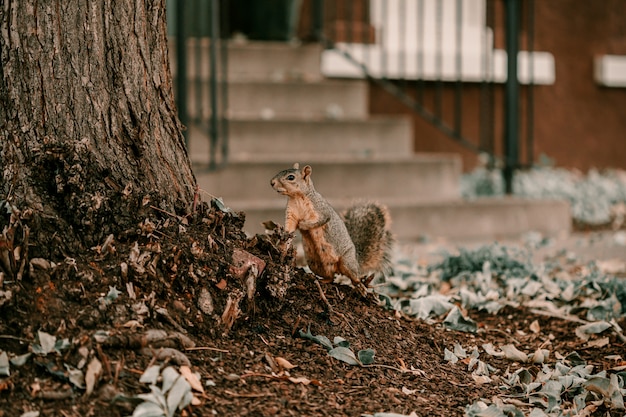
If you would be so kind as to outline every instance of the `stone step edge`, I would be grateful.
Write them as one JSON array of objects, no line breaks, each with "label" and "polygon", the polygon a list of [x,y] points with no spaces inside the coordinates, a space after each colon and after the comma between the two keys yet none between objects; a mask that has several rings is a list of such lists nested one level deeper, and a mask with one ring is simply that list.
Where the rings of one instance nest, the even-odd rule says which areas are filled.
[{"label": "stone step edge", "polygon": [[[518,238],[531,231],[537,231],[548,237],[566,237],[572,232],[572,222],[570,206],[566,200],[534,199],[519,197],[495,197],[469,200],[460,199],[441,201],[384,201],[392,215],[392,229],[399,242],[408,242],[426,239],[446,238],[460,241],[488,239],[497,241],[503,239]],[[256,201],[257,207],[250,206],[242,211],[246,214],[246,233],[260,233],[261,225],[256,223],[261,213],[271,214],[266,220],[273,220],[283,225],[286,199],[281,203],[274,202],[263,207]],[[512,215],[519,216],[519,222],[513,221],[505,227],[492,224],[503,219],[511,219]],[[343,202],[331,201],[332,206],[339,212],[353,202]],[[492,217],[486,224],[482,224],[480,211],[483,207]],[[451,220],[455,227],[438,226],[439,223],[450,215],[455,216]],[[410,228],[406,227],[407,215],[414,211],[409,217],[418,216]],[[471,228],[475,224],[475,229],[456,228],[456,222],[464,219],[466,226]],[[429,224],[433,211],[439,219],[435,224]],[[226,206],[237,204],[233,201],[227,201]],[[538,209],[544,214],[537,218]],[[498,213],[509,213],[493,215],[493,209]],[[396,229],[397,224],[401,229]]]},{"label": "stone step edge", "polygon": [[[351,116],[334,118],[328,117],[308,117],[306,118],[290,116],[278,116],[271,118],[254,117],[235,115],[226,119],[230,123],[257,123],[261,122],[270,124],[273,123],[291,123],[314,124],[320,123],[339,124],[343,123],[364,124],[377,123],[384,124],[388,123],[390,124],[400,122],[404,123],[412,121],[410,116],[401,114],[380,115],[370,114],[364,118]],[[191,128],[194,124],[190,123]],[[205,122],[208,123],[207,119]]]},{"label": "stone step edge", "polygon": [[[453,198],[433,199],[421,197],[391,198],[380,199],[380,200],[370,198],[362,199],[354,198],[338,199],[334,198],[328,199],[329,203],[335,208],[340,209],[344,209],[360,202],[374,202],[382,204],[390,208],[407,208],[416,206],[422,208],[451,207],[457,207],[461,208],[469,206],[485,207],[496,205],[504,207],[516,207],[536,203],[547,205],[566,205],[570,204],[566,200],[556,199],[543,199],[512,196],[505,196],[501,197],[484,197],[475,199]],[[276,193],[276,199],[254,199],[250,200],[244,199],[228,199],[223,201],[226,207],[248,207],[243,211],[284,209],[287,202],[287,197],[280,194]],[[219,196],[214,196],[207,192],[200,192],[211,198],[222,198]]]},{"label": "stone step edge", "polygon": [[[296,158],[280,155],[276,156],[270,155],[268,156],[256,157],[252,159],[242,158],[230,158],[226,166],[220,169],[225,170],[234,165],[240,165],[244,164],[248,167],[254,165],[263,166],[281,164],[285,165],[285,169],[290,168],[295,162],[299,163],[301,168],[305,165],[317,166],[342,165],[377,164],[377,165],[393,163],[437,163],[442,162],[449,163],[451,162],[460,164],[461,160],[459,155],[455,153],[445,153],[419,153],[408,155],[378,155],[366,157],[355,157],[352,155],[338,155],[331,157],[317,154],[313,155],[300,155]],[[205,175],[211,172],[198,172]],[[214,172],[219,174],[219,170]]]}]

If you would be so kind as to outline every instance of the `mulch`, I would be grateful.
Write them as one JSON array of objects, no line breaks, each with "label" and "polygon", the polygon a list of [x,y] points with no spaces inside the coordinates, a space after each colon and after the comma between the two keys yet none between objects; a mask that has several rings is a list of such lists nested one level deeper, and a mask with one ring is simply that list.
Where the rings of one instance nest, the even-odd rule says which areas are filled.
[{"label": "mulch", "polygon": [[[364,299],[350,286],[322,283],[325,301],[313,276],[295,267],[295,253],[289,248],[290,238],[279,230],[270,235],[247,237],[242,230],[244,213],[234,213],[215,202],[187,218],[146,208],[135,228],[83,253],[61,259],[31,260],[21,281],[5,277],[0,290],[11,291],[11,298],[0,306],[0,349],[12,357],[32,351],[40,331],[68,341],[68,347],[32,357],[22,366],[10,366],[10,376],[0,377],[0,416],[17,416],[36,410],[40,416],[131,416],[138,403],[134,396],[151,391],[148,385],[138,381],[149,365],[184,366],[199,374],[203,392],[194,391],[195,401],[176,415],[191,416],[237,415],[242,416],[356,416],[383,412],[423,416],[463,416],[467,405],[502,395],[500,378],[523,365],[500,358],[488,358],[495,369],[490,383],[477,383],[463,361],[454,364],[444,361],[444,349],[452,350],[457,343],[469,350],[472,346],[513,344],[520,350],[532,352],[541,346],[564,355],[575,351],[598,371],[614,366],[608,355],[623,355],[624,343],[611,334],[609,346],[591,349],[573,335],[577,322],[535,315],[523,307],[507,307],[495,315],[471,311],[480,328],[476,334],[447,330],[439,317],[425,323],[382,308],[374,297]],[[329,338],[342,337],[354,352],[364,349],[375,350],[374,365],[351,365],[330,356],[326,348],[300,335],[307,332]],[[94,359],[102,365],[90,393],[70,381],[69,369],[85,370]],[[541,332],[530,331],[534,320],[540,325]],[[606,415],[607,410],[600,407],[595,415]]]}]

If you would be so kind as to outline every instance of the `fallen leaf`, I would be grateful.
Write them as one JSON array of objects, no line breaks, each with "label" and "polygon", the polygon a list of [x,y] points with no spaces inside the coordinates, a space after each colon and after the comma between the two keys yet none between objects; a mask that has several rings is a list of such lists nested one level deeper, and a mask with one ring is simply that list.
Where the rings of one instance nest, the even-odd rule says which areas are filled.
[{"label": "fallen leaf", "polygon": [[298,384],[307,385],[311,384],[311,380],[305,377],[289,377],[288,380],[293,383]]},{"label": "fallen leaf", "polygon": [[256,266],[257,276],[261,274],[265,268],[266,264],[263,260],[242,249],[234,248],[232,255],[232,263],[229,268],[229,272],[235,277],[239,279],[244,279],[252,266]]},{"label": "fallen leaf", "polygon": [[92,392],[99,377],[102,369],[102,364],[98,359],[94,357],[90,362],[88,366],[86,371],[85,378],[86,391],[85,395],[89,396]]},{"label": "fallen leaf", "polygon": [[472,372],[471,376],[476,383],[480,385],[480,384],[484,384],[492,382],[492,380],[489,376],[485,375],[477,375],[473,373]]},{"label": "fallen leaf", "polygon": [[519,350],[512,344],[508,344],[501,347],[504,354],[505,358],[511,360],[519,362],[527,362],[528,358],[527,354]]},{"label": "fallen leaf", "polygon": [[598,322],[593,322],[580,326],[575,329],[575,334],[581,339],[585,341],[589,340],[591,334],[597,334],[601,333],[611,327],[611,324],[605,321],[596,321]]},{"label": "fallen leaf", "polygon": [[590,347],[594,347],[598,348],[608,346],[610,342],[608,337],[605,337],[593,340],[587,342],[587,346]]},{"label": "fallen leaf", "polygon": [[451,351],[446,348],[444,348],[444,360],[453,364],[457,363],[459,360],[459,358]]},{"label": "fallen leaf", "polygon": [[292,364],[287,360],[281,357],[277,357],[274,359],[278,366],[279,366],[284,369],[289,370],[294,368],[298,366]]},{"label": "fallen leaf", "polygon": [[56,341],[56,337],[47,333],[42,331],[38,331],[38,336],[39,344],[32,345],[33,352],[37,354],[44,355],[44,356],[53,351]]},{"label": "fallen leaf", "polygon": [[198,377],[191,370],[188,366],[182,365],[179,370],[181,375],[185,378],[190,385],[192,389],[204,394],[204,389]]},{"label": "fallen leaf", "polygon": [[477,325],[475,321],[468,317],[464,317],[458,307],[454,306],[454,307],[448,314],[446,318],[443,323],[446,327],[451,329],[466,332],[475,333],[477,330]]},{"label": "fallen leaf", "polygon": [[310,329],[309,327],[305,333],[302,329],[299,332],[299,336],[305,339],[308,339],[313,341],[323,346],[328,350],[334,349],[333,348],[333,346],[331,342],[327,337],[322,335],[318,335],[316,336],[311,333]]},{"label": "fallen leaf", "polygon": [[549,355],[549,351],[546,349],[537,349],[531,356],[528,360],[532,363],[538,364],[541,364],[545,362]]},{"label": "fallen leaf", "polygon": [[349,364],[352,365],[362,365],[359,361],[352,350],[341,346],[334,348],[328,352],[330,356],[334,358]]},{"label": "fallen leaf", "polygon": [[358,360],[364,365],[369,365],[374,363],[375,351],[372,349],[365,349],[363,350],[359,350],[357,353]]},{"label": "fallen leaf", "polygon": [[152,365],[144,371],[139,380],[140,383],[144,383],[152,385],[155,385],[157,381],[160,374],[160,366],[158,365]]},{"label": "fallen leaf", "polygon": [[540,326],[537,320],[534,320],[530,325],[529,327],[532,332],[536,334],[537,334],[541,331]]},{"label": "fallen leaf", "polygon": [[10,376],[10,371],[8,354],[4,351],[0,351],[0,376]]},{"label": "fallen leaf", "polygon": [[499,352],[493,347],[492,343],[486,343],[488,344],[483,344],[482,346],[485,351],[485,352],[491,356],[498,357],[500,357],[504,356],[504,352]]}]

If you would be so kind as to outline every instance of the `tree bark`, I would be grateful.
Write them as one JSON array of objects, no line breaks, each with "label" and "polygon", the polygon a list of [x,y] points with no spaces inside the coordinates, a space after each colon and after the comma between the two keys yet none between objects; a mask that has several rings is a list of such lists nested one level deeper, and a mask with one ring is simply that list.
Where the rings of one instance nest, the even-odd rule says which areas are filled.
[{"label": "tree bark", "polygon": [[148,203],[166,211],[184,214],[190,210],[194,198],[195,182],[175,108],[168,57],[164,0],[0,0],[0,151],[2,174],[0,180],[1,227],[6,227],[10,219],[6,213],[16,209],[30,224],[30,246],[42,256],[64,255],[102,242],[105,236],[135,225],[137,210]]}]

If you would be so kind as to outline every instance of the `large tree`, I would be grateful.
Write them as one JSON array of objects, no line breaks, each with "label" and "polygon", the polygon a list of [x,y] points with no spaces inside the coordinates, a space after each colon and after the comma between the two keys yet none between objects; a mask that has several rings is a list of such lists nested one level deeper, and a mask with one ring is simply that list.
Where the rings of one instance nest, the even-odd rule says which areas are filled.
[{"label": "large tree", "polygon": [[137,208],[148,203],[166,211],[181,214],[189,210],[193,203],[195,183],[175,109],[168,57],[164,0],[73,0],[69,1],[35,0],[3,0],[0,6],[0,153],[2,168],[0,186],[4,240],[10,240],[12,233],[20,234],[15,227],[8,228],[9,214],[13,213],[13,222],[30,226],[30,247],[41,255],[53,257],[90,247],[133,223]]}]

